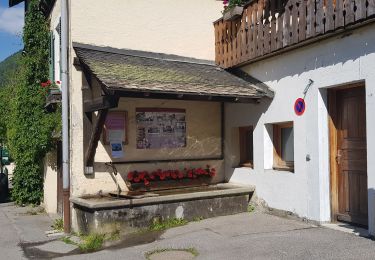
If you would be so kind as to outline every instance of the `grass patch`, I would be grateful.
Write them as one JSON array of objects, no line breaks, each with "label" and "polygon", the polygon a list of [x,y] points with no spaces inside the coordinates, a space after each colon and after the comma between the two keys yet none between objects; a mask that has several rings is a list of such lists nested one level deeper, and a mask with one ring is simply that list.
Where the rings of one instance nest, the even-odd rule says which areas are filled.
[{"label": "grass patch", "polygon": [[197,257],[199,254],[199,252],[194,248],[179,249],[169,248],[166,248],[162,249],[156,249],[152,251],[145,253],[145,258],[148,260],[150,260],[150,257],[154,254],[166,252],[173,251],[182,251],[190,253],[195,257]]},{"label": "grass patch", "polygon": [[248,205],[247,211],[250,213],[255,211],[255,209],[256,209],[254,205]]},{"label": "grass patch", "polygon": [[113,232],[107,236],[106,235],[106,240],[111,241],[115,241],[120,239],[120,230],[117,230]]},{"label": "grass patch", "polygon": [[51,227],[55,230],[59,231],[63,231],[64,230],[64,226],[63,219],[59,218],[60,219],[55,219],[54,222]]},{"label": "grass patch", "polygon": [[182,226],[188,224],[188,221],[184,219],[180,218],[169,218],[165,220],[156,220],[150,225],[149,230],[154,231],[159,231],[164,230],[175,227]]},{"label": "grass patch", "polygon": [[75,233],[72,235],[79,237],[80,242],[78,243],[72,240],[70,236],[63,237],[61,240],[67,244],[76,245],[83,253],[94,252],[99,250],[103,248],[103,246],[104,242],[109,241],[115,241],[120,239],[120,232],[121,231],[117,230],[116,231],[110,234],[101,234],[95,233],[87,235],[84,235]]},{"label": "grass patch", "polygon": [[67,244],[73,245],[77,245],[77,243],[76,243],[73,241],[72,241],[70,236],[65,237],[61,238],[61,242],[62,241]]},{"label": "grass patch", "polygon": [[79,249],[83,252],[91,252],[99,250],[103,247],[103,244],[105,240],[105,235],[103,234],[89,234],[91,235],[83,236],[81,237],[82,241],[80,244],[78,244]]},{"label": "grass patch", "polygon": [[193,220],[193,222],[198,222],[204,220],[204,217],[202,216],[198,217],[195,217]]}]

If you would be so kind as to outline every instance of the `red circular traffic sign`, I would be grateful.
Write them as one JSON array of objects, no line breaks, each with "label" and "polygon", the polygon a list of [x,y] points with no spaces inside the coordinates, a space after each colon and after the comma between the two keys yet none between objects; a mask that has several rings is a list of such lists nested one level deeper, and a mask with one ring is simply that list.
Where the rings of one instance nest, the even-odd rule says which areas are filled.
[{"label": "red circular traffic sign", "polygon": [[306,106],[305,102],[303,98],[298,98],[295,102],[294,106],[294,110],[297,115],[300,116],[304,114],[306,107]]}]

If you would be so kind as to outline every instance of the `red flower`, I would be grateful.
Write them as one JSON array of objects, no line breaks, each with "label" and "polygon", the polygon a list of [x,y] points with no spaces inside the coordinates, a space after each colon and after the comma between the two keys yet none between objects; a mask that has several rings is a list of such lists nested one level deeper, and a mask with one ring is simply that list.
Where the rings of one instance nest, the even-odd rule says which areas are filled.
[{"label": "red flower", "polygon": [[150,183],[146,178],[144,181],[144,185],[146,186],[150,185]]},{"label": "red flower", "polygon": [[56,81],[56,84],[61,84],[61,81]]},{"label": "red flower", "polygon": [[178,172],[178,177],[179,179],[183,179],[184,178],[184,174],[182,172]]},{"label": "red flower", "polygon": [[131,181],[134,179],[134,173],[133,172],[129,172],[127,176],[127,178],[130,182]]},{"label": "red flower", "polygon": [[134,182],[139,183],[140,182],[140,178],[139,177],[135,177],[137,178],[134,178]]}]

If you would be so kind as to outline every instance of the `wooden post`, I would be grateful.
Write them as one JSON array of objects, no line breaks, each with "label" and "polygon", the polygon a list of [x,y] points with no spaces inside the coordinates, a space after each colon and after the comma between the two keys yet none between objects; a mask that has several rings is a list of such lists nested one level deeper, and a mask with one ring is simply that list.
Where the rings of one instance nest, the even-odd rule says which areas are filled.
[{"label": "wooden post", "polygon": [[258,47],[256,56],[260,56],[263,55],[264,48],[263,46],[264,42],[263,31],[263,16],[264,4],[264,0],[259,0],[258,3],[258,18],[257,22],[258,28],[258,36],[257,45]]},{"label": "wooden post", "polygon": [[366,18],[366,0],[356,0],[356,4],[355,19],[356,21],[360,21]]},{"label": "wooden post", "polygon": [[96,120],[94,128],[92,132],[87,150],[85,156],[85,166],[93,166],[95,154],[102,131],[108,112],[108,110],[109,109],[99,110],[98,115],[97,120]]},{"label": "wooden post", "polygon": [[323,34],[324,32],[324,24],[323,20],[324,18],[323,1],[325,0],[315,0],[316,2],[316,10],[315,12],[316,18],[315,17],[316,25],[315,31],[316,35]]},{"label": "wooden post", "polygon": [[367,17],[370,17],[375,15],[375,0],[368,0],[367,15]]},{"label": "wooden post", "polygon": [[275,51],[277,47],[276,42],[277,38],[276,29],[276,18],[275,13],[276,15],[276,10],[275,1],[273,1],[271,0],[270,13],[270,28],[271,26],[270,42],[271,42],[270,47],[271,48],[270,50],[271,52]]},{"label": "wooden post", "polygon": [[277,39],[276,46],[277,49],[281,49],[283,46],[283,35],[284,27],[283,29],[284,14],[280,14],[282,13],[280,12],[279,11],[278,16],[276,21],[277,25],[277,30],[276,35]]},{"label": "wooden post", "polygon": [[307,5],[307,16],[306,21],[307,25],[306,36],[307,39],[315,36],[315,0],[308,0]]},{"label": "wooden post", "polygon": [[253,50],[251,56],[251,58],[253,58],[257,56],[258,40],[258,15],[259,17],[258,10],[258,5],[256,2],[253,7]]},{"label": "wooden post", "polygon": [[298,9],[297,2],[296,0],[292,0],[291,3],[292,11],[291,9],[292,21],[292,25],[291,29],[292,35],[291,40],[291,44],[294,44],[298,42]]},{"label": "wooden post", "polygon": [[306,10],[307,0],[301,0],[301,2],[299,8],[299,14],[300,12],[299,21],[299,27],[298,25],[299,31],[298,40],[301,41],[305,40],[306,38],[306,21],[307,17]]},{"label": "wooden post", "polygon": [[352,1],[354,0],[345,0],[344,2],[345,18],[345,26],[346,26],[354,22],[354,3]]},{"label": "wooden post", "polygon": [[325,16],[325,28],[324,32],[328,32],[334,30],[334,11],[333,0],[328,0],[326,1]]},{"label": "wooden post", "polygon": [[283,30],[283,47],[285,47],[289,45],[290,43],[290,9],[288,4],[285,8],[284,18],[283,25],[284,23]]},{"label": "wooden post", "polygon": [[344,9],[343,4],[344,6],[343,0],[336,0],[335,11],[335,29],[336,29],[340,28],[344,26],[344,18],[343,11]]}]

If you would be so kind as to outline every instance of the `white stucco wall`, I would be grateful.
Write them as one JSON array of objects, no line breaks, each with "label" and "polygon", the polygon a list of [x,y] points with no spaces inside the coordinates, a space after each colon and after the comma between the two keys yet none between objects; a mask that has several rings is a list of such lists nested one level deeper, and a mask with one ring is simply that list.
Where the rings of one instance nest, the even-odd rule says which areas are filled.
[{"label": "white stucco wall", "polygon": [[45,209],[45,211],[49,214],[56,214],[57,212],[57,174],[58,176],[57,170],[57,166],[56,164],[57,160],[56,155],[56,151],[55,151],[48,153],[44,161],[44,196],[43,205]]},{"label": "white stucco wall", "polygon": [[[375,26],[374,24],[356,30],[350,35],[336,37],[246,66],[241,69],[270,86],[275,92],[275,99],[269,104],[251,105],[227,104],[226,109],[226,158],[230,159],[232,151],[238,149],[230,133],[236,127],[243,125],[254,125],[254,169],[236,168],[233,160],[226,160],[226,169],[227,179],[231,181],[256,185],[257,194],[267,202],[270,207],[291,211],[303,217],[319,221],[330,221],[329,156],[328,123],[326,99],[327,88],[358,81],[365,81],[366,87],[368,180],[369,200],[369,229],[371,233],[375,234],[375,176],[375,163],[373,159],[375,152],[375,118],[373,115],[375,110]],[[273,123],[293,120],[294,124],[295,173],[270,170],[266,170],[271,154],[265,124]],[[305,114],[300,117],[296,116],[293,109],[295,99],[303,96],[303,92],[310,79],[315,81],[306,96],[307,108]],[[312,161],[306,161],[306,155],[310,155]]]},{"label": "white stucco wall", "polygon": [[71,2],[71,36],[73,41],[101,46],[107,46],[164,53],[204,59],[214,60],[214,28],[211,23],[217,19],[223,6],[221,1],[211,0],[191,0],[187,1],[165,0],[109,0],[105,1],[99,0],[80,0]]}]

